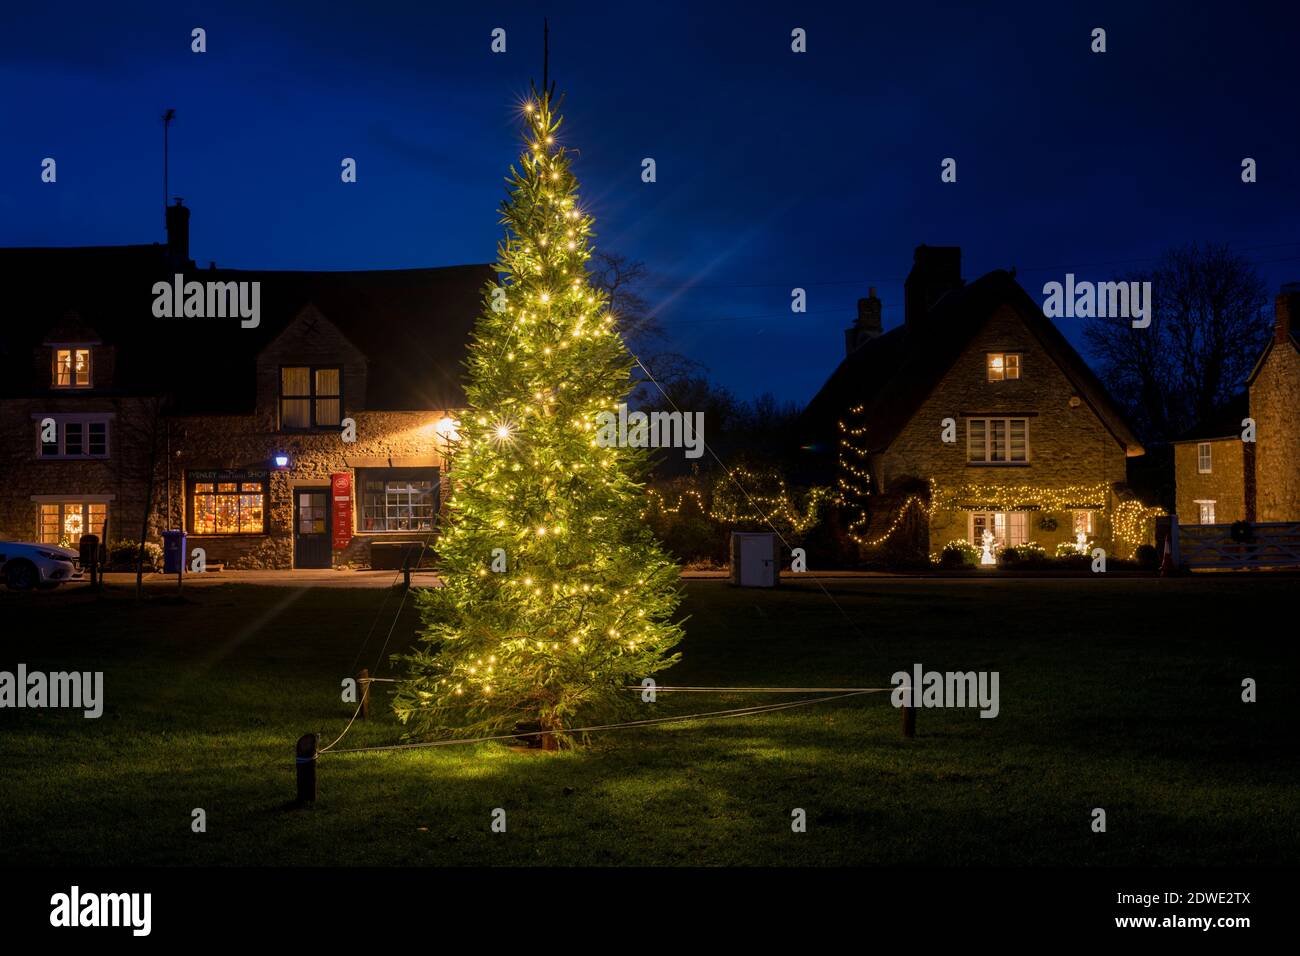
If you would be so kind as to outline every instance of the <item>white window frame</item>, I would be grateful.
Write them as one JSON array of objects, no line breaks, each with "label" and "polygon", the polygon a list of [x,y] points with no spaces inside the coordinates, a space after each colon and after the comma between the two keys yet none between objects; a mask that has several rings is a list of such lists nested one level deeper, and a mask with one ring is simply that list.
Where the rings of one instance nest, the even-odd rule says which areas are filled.
[{"label": "white window frame", "polygon": [[[89,515],[90,505],[101,505],[104,510],[104,524],[111,526],[113,503],[116,495],[35,495],[30,498],[36,504],[35,529],[35,542],[58,546],[58,540],[62,540],[63,534],[54,542],[44,541],[43,506],[58,505],[58,526],[61,532],[66,522],[67,506],[76,505],[84,516]],[[102,526],[83,528],[81,534],[94,534],[102,538],[106,527]],[[74,548],[78,542],[72,542]]]},{"label": "white window frame", "polygon": [[1212,444],[1209,442],[1201,442],[1197,444],[1197,470],[1199,474],[1212,474]]},{"label": "white window frame", "polygon": [[[360,468],[356,480],[358,535],[410,534],[431,531],[437,526],[441,500],[441,471],[436,468]],[[416,482],[429,482],[429,499],[426,503],[411,490]],[[380,491],[372,491],[367,485],[376,481],[383,486]],[[383,527],[374,527],[377,522]]]},{"label": "white window frame", "polygon": [[1027,543],[1029,539],[1029,512],[1023,511],[1003,512],[981,511],[971,511],[968,518],[968,540],[978,548],[983,544],[975,530],[978,518],[985,518],[984,527],[993,531],[996,545],[1000,547],[1013,547]]},{"label": "white window frame", "polygon": [[[1217,499],[1195,499],[1194,502],[1198,507],[1198,523],[1202,525],[1213,525],[1217,523],[1216,509]],[[1210,520],[1205,520],[1207,512]]]},{"label": "white window frame", "polygon": [[[972,416],[966,419],[967,431],[967,463],[982,466],[1015,466],[1027,464],[1031,461],[1029,418],[1016,416],[1008,417],[995,416],[991,417]],[[1012,443],[1011,439],[1012,425],[1016,421],[1024,424],[1024,459],[1011,459]],[[991,460],[994,448],[993,435],[993,425],[996,421],[1004,424],[1006,458],[999,461]],[[976,422],[982,423],[984,431],[982,457],[976,458],[973,454],[974,437],[972,425]]]},{"label": "white window frame", "polygon": [[[1022,371],[1022,360],[1021,353],[1015,352],[988,352],[986,356],[986,365],[987,381],[992,382],[997,381],[1020,380]],[[996,359],[1001,359],[1001,364],[996,370],[994,364]]]},{"label": "white window frame", "polygon": [[[35,454],[38,460],[56,461],[61,460],[109,460],[112,455],[112,423],[116,413],[105,413],[84,414],[58,413],[48,414],[32,413],[35,426]],[[66,426],[70,423],[81,425],[83,453],[70,454],[67,450]],[[45,454],[41,423],[46,419],[53,419],[56,424],[56,453]],[[91,424],[104,424],[104,452],[100,454],[91,454],[89,436]]]},{"label": "white window frame", "polygon": [[[63,391],[88,390],[94,387],[94,348],[92,343],[59,343],[51,345],[51,389]],[[72,380],[69,384],[63,385],[58,382],[59,363],[58,358],[61,351],[70,351],[73,364],[71,371]],[[76,352],[86,352],[87,384],[79,384],[75,382],[76,375],[75,362]]]}]

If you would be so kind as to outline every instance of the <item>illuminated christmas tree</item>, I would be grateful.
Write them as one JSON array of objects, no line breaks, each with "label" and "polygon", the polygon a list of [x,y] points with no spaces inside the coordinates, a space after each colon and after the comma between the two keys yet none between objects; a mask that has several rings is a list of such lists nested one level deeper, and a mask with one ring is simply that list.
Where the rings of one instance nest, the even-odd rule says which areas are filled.
[{"label": "illuminated christmas tree", "polygon": [[567,152],[556,140],[560,125],[548,93],[535,93],[523,107],[525,147],[518,168],[512,167],[501,215],[507,234],[498,247],[500,285],[489,285],[469,350],[466,411],[461,418],[450,472],[453,488],[445,527],[437,545],[443,587],[421,593],[421,647],[405,658],[409,677],[397,685],[396,714],[418,734],[489,734],[533,725],[546,732],[545,745],[556,748],[571,729],[615,717],[639,703],[640,695],[626,688],[674,663],[682,629],[671,620],[680,600],[679,573],[640,519],[648,461],[645,450],[602,446],[597,440],[597,415],[615,411],[633,387],[633,362],[605,296],[588,282],[593,220],[581,207]]}]

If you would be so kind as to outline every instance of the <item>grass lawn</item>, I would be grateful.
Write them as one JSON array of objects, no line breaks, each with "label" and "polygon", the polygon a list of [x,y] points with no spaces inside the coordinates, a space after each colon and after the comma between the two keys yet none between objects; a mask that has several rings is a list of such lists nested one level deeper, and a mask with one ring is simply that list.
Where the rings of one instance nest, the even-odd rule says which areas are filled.
[{"label": "grass lawn", "polygon": [[[294,791],[293,744],[307,730],[333,740],[351,713],[338,694],[381,601],[389,605],[359,664],[372,666],[399,597],[383,590],[222,586],[189,589],[185,604],[156,595],[137,606],[126,589],[98,601],[86,591],[0,595],[4,670],[103,670],[107,705],[98,721],[65,711],[0,710],[0,864],[35,864],[1215,864],[1296,863],[1300,846],[1294,631],[1295,579],[1221,577],[1193,579],[873,580],[828,583],[834,602],[807,581],[775,592],[740,591],[714,580],[687,583],[685,661],[660,682],[709,685],[883,686],[892,672],[921,661],[927,669],[1000,671],[1001,716],[981,720],[975,710],[920,712],[917,740],[901,739],[899,715],[884,694],[735,720],[675,724],[601,734],[589,748],[552,756],[485,745],[321,758],[319,803],[308,811],[285,808]],[[375,720],[355,726],[341,747],[397,742],[401,730],[386,706],[390,685],[376,685]],[[704,711],[774,700],[694,695],[661,696],[654,713]],[[417,620],[409,602],[393,633],[391,651],[410,643]],[[488,826],[493,807],[507,810],[508,833],[494,835]],[[1240,702],[1244,677],[1258,680],[1260,703]],[[1090,832],[1092,808],[1107,810],[1108,833]],[[807,810],[807,833],[791,832],[791,809]],[[191,833],[191,810],[207,811],[207,833]]]}]

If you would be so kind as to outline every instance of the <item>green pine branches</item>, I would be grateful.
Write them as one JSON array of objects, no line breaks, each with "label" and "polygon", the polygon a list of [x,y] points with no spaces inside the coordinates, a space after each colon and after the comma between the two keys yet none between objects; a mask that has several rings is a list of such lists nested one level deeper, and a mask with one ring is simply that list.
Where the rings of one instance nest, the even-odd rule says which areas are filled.
[{"label": "green pine branches", "polygon": [[396,713],[416,734],[491,734],[531,725],[550,733],[549,744],[565,739],[563,730],[618,717],[640,698],[624,688],[674,663],[682,628],[671,621],[681,598],[678,570],[641,521],[647,461],[644,450],[600,446],[596,439],[597,414],[615,410],[632,388],[632,362],[604,295],[587,281],[593,220],[581,209],[567,151],[556,142],[560,123],[545,95],[535,95],[525,106],[525,150],[508,179],[508,195],[501,209],[506,235],[497,248],[502,285],[489,285],[470,348],[466,391],[470,407],[462,416],[450,474],[453,488],[446,525],[437,545],[444,587],[420,594],[421,647],[405,658],[409,677],[398,685]]}]

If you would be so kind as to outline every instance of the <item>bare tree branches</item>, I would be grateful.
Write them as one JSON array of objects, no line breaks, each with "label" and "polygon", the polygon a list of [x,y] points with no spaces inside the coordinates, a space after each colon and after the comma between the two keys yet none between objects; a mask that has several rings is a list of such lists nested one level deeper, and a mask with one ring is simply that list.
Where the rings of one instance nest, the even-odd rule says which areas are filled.
[{"label": "bare tree branches", "polygon": [[1085,336],[1104,382],[1129,415],[1142,440],[1154,443],[1169,441],[1209,415],[1239,391],[1268,338],[1270,322],[1264,310],[1267,299],[1265,283],[1251,263],[1224,245],[1194,243],[1167,251],[1150,273],[1131,277],[1151,282],[1154,302],[1150,327],[1134,330],[1128,318],[1099,318],[1086,321]]}]

